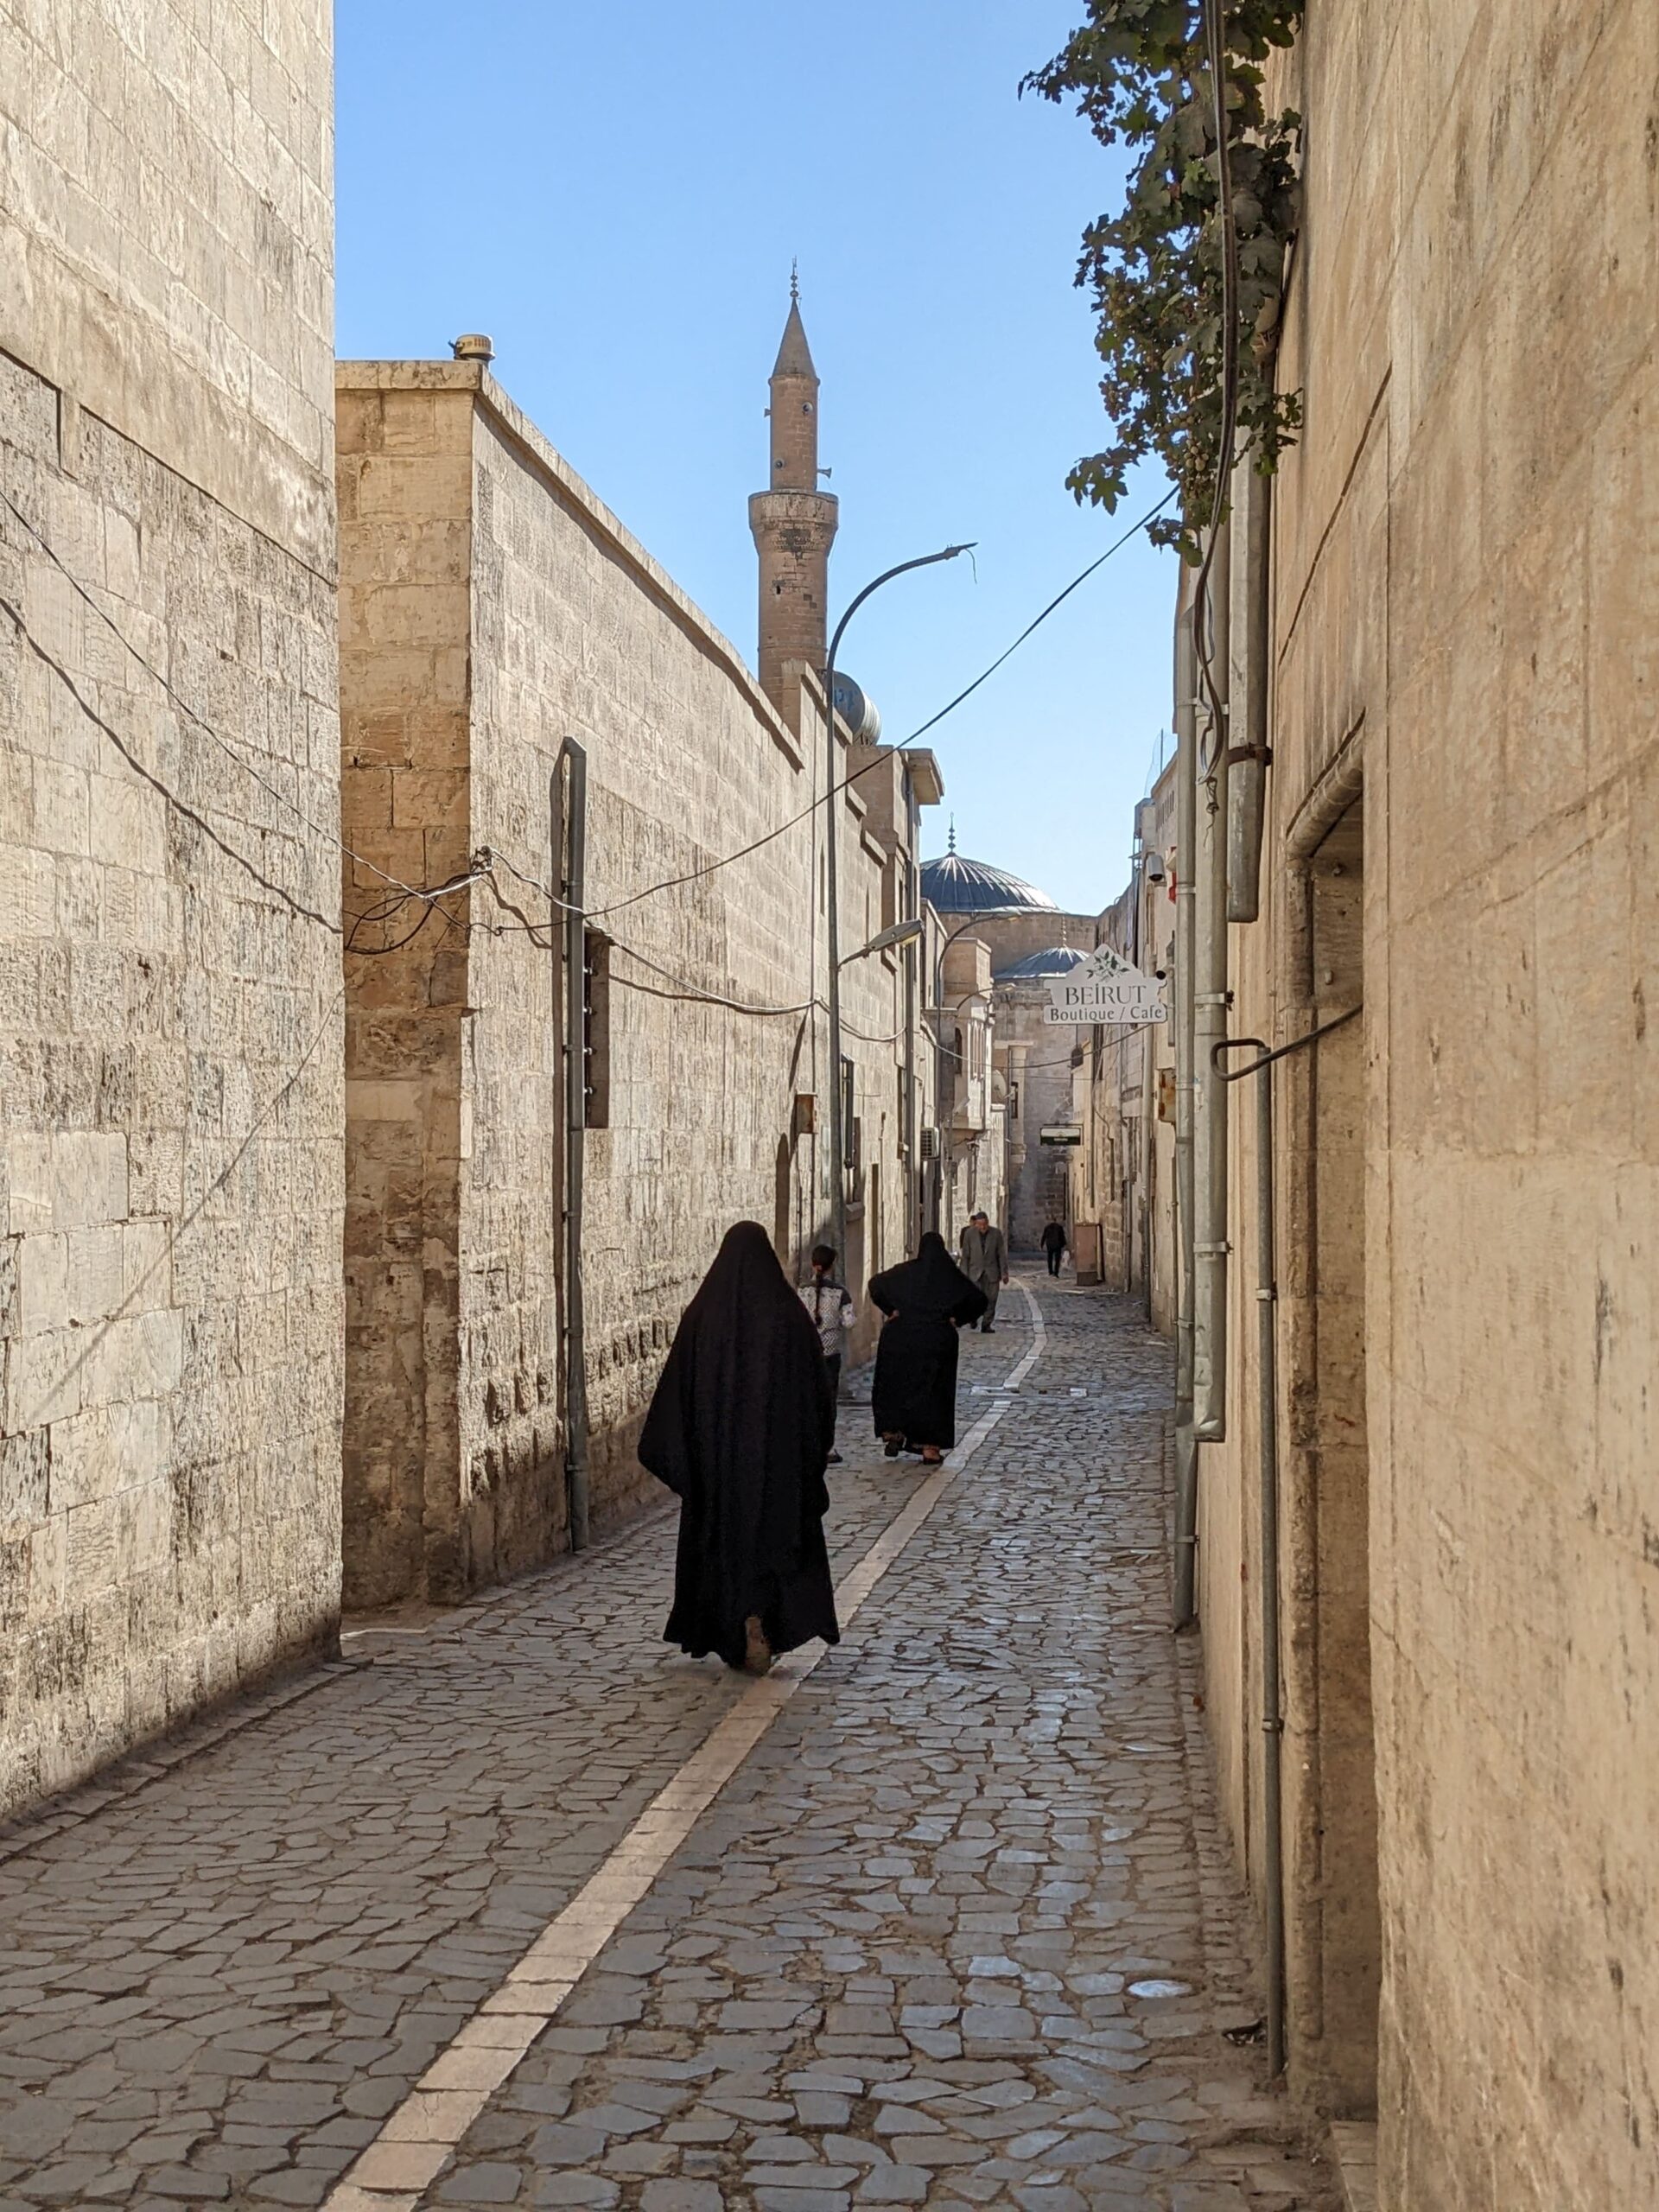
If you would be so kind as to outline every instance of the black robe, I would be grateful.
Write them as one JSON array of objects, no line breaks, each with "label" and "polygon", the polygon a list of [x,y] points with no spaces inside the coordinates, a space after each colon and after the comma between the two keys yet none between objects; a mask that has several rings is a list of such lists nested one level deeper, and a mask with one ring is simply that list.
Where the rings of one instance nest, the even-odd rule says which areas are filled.
[{"label": "black robe", "polygon": [[955,1442],[955,1402],[958,1348],[957,1326],[977,1319],[988,1305],[984,1293],[954,1263],[938,1232],[929,1232],[921,1238],[916,1258],[870,1280],[870,1300],[888,1317],[879,1340],[873,1389],[874,1422],[878,1435],[900,1435],[914,1446],[947,1448]]},{"label": "black robe", "polygon": [[639,1458],[682,1502],[673,1607],[664,1636],[696,1657],[715,1652],[734,1667],[744,1663],[747,1618],[759,1614],[773,1652],[783,1653],[814,1637],[840,1641],[823,1523],[829,1503],[824,1471],[833,1438],[834,1414],[828,1370],[817,1332],[759,1224],[741,1223],[732,1228],[682,1319],[640,1435]]}]

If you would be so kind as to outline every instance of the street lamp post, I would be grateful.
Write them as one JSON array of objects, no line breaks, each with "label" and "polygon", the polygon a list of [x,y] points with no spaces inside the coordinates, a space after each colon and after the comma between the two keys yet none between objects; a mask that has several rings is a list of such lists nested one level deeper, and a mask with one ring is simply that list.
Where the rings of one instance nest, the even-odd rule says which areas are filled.
[{"label": "street lamp post", "polygon": [[827,911],[828,1011],[828,1047],[830,1109],[831,1237],[842,1268],[846,1268],[845,1104],[842,1079],[839,939],[836,785],[838,780],[834,688],[836,658],[842,639],[853,615],[883,585],[907,571],[954,558],[971,547],[960,543],[895,565],[865,586],[849,604],[831,638],[823,677],[826,721],[826,846],[825,885]]}]

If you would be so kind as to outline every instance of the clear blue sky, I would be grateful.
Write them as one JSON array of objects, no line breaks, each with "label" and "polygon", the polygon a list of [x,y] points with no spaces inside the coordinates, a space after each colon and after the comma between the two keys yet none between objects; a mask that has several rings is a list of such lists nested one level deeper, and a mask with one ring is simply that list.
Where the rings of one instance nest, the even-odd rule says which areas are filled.
[{"label": "clear blue sky", "polygon": [[[339,350],[343,356],[442,356],[461,329],[493,334],[500,379],[572,464],[753,662],[757,586],[745,500],[766,481],[766,383],[786,310],[790,259],[799,257],[803,311],[822,380],[823,449],[842,516],[830,574],[835,608],[885,566],[957,539],[977,538],[977,582],[964,560],[894,583],[856,618],[842,657],[878,702],[888,738],[903,738],[971,677],[1164,486],[1149,473],[1116,518],[1074,506],[1064,474],[1103,434],[1087,302],[1071,283],[1081,227],[1112,200],[1119,172],[1077,118],[1015,89],[1064,41],[1077,0],[838,0],[830,7],[725,0],[712,7],[569,0],[342,0],[338,15]],[[1028,876],[1067,907],[1097,909],[1124,881],[1131,818],[1167,703],[1173,563],[1138,540],[1108,564],[933,736],[948,791],[927,842],[938,851],[953,813],[961,849]]]}]

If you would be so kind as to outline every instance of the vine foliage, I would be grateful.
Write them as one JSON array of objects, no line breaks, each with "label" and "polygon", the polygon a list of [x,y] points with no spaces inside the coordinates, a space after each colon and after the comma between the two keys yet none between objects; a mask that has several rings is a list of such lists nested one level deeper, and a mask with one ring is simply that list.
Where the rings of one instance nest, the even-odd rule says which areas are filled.
[{"label": "vine foliage", "polygon": [[[1116,435],[1103,450],[1079,461],[1066,479],[1076,497],[1114,511],[1125,494],[1129,466],[1150,455],[1160,459],[1179,490],[1180,513],[1151,526],[1151,536],[1198,559],[1199,531],[1218,512],[1217,466],[1228,449],[1248,450],[1256,468],[1270,474],[1301,423],[1300,395],[1275,389],[1275,358],[1287,261],[1300,213],[1298,114],[1267,112],[1262,65],[1272,49],[1294,44],[1306,0],[1087,0],[1087,19],[1053,60],[1021,86],[1059,104],[1072,99],[1100,143],[1136,148],[1123,206],[1085,230],[1077,283],[1091,292],[1097,317],[1096,346],[1105,369],[1100,389]],[[1212,29],[1221,55],[1233,234],[1233,344],[1226,344],[1224,296],[1229,288],[1211,51]]]}]

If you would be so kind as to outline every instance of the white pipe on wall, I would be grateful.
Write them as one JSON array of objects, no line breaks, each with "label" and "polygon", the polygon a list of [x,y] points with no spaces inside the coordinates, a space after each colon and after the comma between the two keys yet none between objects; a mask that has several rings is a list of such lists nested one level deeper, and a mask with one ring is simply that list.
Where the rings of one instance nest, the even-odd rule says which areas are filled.
[{"label": "white pipe on wall", "polygon": [[1224,521],[1215,534],[1208,582],[1205,631],[1210,677],[1198,684],[1203,751],[1197,803],[1193,978],[1194,1187],[1193,1271],[1193,1427],[1198,1443],[1224,1440],[1225,1435],[1228,1273],[1228,1089],[1215,1062],[1214,1048],[1226,1038],[1229,996],[1227,894],[1229,746],[1227,702],[1230,657],[1231,527]]}]

